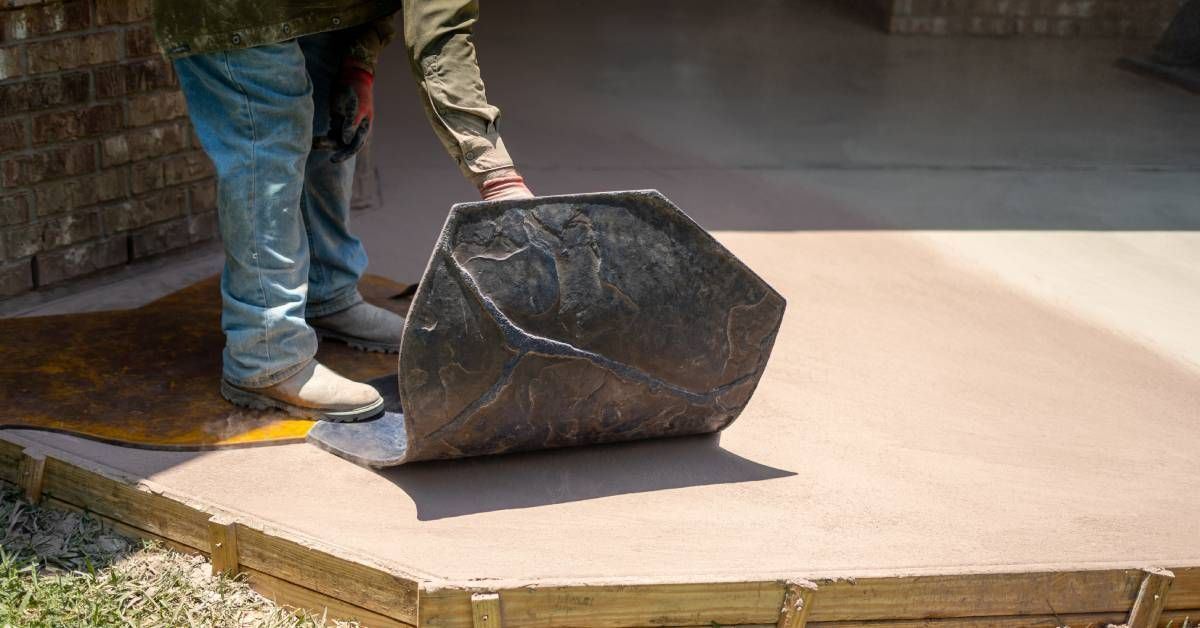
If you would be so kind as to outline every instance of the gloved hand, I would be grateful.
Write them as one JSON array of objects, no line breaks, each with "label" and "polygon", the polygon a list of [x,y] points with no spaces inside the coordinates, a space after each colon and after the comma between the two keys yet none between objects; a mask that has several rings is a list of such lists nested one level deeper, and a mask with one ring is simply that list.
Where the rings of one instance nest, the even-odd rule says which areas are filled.
[{"label": "gloved hand", "polygon": [[478,186],[482,199],[486,201],[528,198],[533,198],[533,194],[525,184],[522,175],[521,177],[513,167],[492,173],[481,181]]},{"label": "gloved hand", "polygon": [[348,62],[343,65],[333,97],[331,112],[331,127],[328,136],[338,148],[331,158],[332,162],[337,163],[345,160],[356,154],[364,144],[373,119],[373,74],[360,66]]}]

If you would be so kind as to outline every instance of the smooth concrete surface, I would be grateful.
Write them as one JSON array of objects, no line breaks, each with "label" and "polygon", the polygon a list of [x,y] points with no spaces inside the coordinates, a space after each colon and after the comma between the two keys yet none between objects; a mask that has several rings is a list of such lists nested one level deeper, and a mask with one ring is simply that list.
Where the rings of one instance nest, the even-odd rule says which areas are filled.
[{"label": "smooth concrete surface", "polygon": [[[1194,95],[1113,67],[1120,54],[1140,53],[1154,42],[889,37],[839,11],[840,1],[788,0],[739,2],[606,0],[564,3],[513,0],[485,4],[476,35],[489,98],[503,110],[500,126],[510,150],[535,192],[554,194],[657,187],[709,229],[746,230],[880,229],[1199,230],[1200,108]],[[384,57],[379,76],[377,144],[385,208],[359,220],[377,273],[401,279],[420,274],[449,204],[475,198],[427,127],[402,49],[394,47]]]},{"label": "smooth concrete surface", "polygon": [[[1194,468],[1200,441],[1200,372],[1064,307],[972,270],[907,232],[721,232],[720,238],[790,300],[771,365],[743,416],[719,438],[696,438],[417,465],[376,474],[306,445],[192,454],[132,451],[44,433],[31,438],[79,453],[181,492],[390,562],[450,579],[561,580],[616,577],[750,576],[1030,568],[1034,566],[1200,565],[1200,476]],[[1191,268],[1190,283],[1200,283],[1200,268]]]},{"label": "smooth concrete surface", "polygon": [[[888,38],[819,3],[791,2],[508,2],[487,4],[477,34],[491,98],[505,109],[504,134],[535,191],[547,193],[658,187],[789,298],[789,310],[761,387],[740,420],[719,438],[687,439],[412,466],[375,474],[306,445],[191,454],[126,450],[56,435],[22,433],[213,503],[405,566],[448,578],[545,579],[793,575],[1200,564],[1200,207],[1200,109],[1194,96],[1111,67],[1125,46],[1114,42]],[[396,80],[380,75],[378,146],[386,207],[355,217],[377,272],[402,281],[418,275],[449,204],[473,196],[426,127],[398,47],[385,60]]]}]

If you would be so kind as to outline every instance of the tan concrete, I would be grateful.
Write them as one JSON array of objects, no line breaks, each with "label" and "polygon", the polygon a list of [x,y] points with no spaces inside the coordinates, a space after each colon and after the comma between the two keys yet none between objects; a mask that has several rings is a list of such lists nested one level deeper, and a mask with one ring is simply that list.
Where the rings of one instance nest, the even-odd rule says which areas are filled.
[{"label": "tan concrete", "polygon": [[[742,418],[720,438],[640,444],[421,466],[376,475],[306,445],[197,454],[124,450],[46,434],[34,436],[197,496],[386,559],[453,578],[553,578],[850,573],[1198,563],[1200,558],[1200,418],[1199,321],[1200,113],[1193,96],[1112,68],[1122,45],[1095,40],[1027,42],[886,37],[829,9],[846,3],[698,1],[538,3],[489,3],[477,34],[490,96],[504,109],[504,135],[534,189],[542,194],[657,187],[708,228],[773,232],[724,232],[719,236],[790,298],[790,310],[762,387]],[[372,256],[372,271],[405,281],[420,273],[448,205],[473,196],[426,127],[399,45],[390,49],[379,81],[377,145],[386,208],[354,218]],[[147,290],[131,282],[122,294]]]},{"label": "tan concrete", "polygon": [[988,272],[1056,307],[1068,309],[1092,321],[1144,343],[1195,368],[1200,368],[1200,231],[990,231],[968,232],[940,231],[924,235],[926,239],[967,266]]},{"label": "tan concrete", "polygon": [[[719,439],[689,439],[415,466],[376,474],[304,445],[192,454],[124,450],[48,434],[32,436],[197,497],[395,563],[448,578],[555,579],[845,573],[1200,563],[1200,477],[1195,466],[1200,437],[1200,370],[1071,304],[1073,299],[1044,300],[1035,281],[1022,280],[1018,263],[1001,273],[966,267],[944,235],[868,232],[721,233],[719,237],[789,298],[789,308],[768,373],[743,417]],[[1006,244],[1012,259],[1028,259],[1040,244],[1014,236]],[[1184,289],[1161,309],[1195,308],[1196,295]],[[1176,276],[1176,289],[1200,282],[1195,265]],[[1042,272],[1064,266],[1058,257],[1038,267]],[[1142,285],[1114,288],[1139,293]]]}]

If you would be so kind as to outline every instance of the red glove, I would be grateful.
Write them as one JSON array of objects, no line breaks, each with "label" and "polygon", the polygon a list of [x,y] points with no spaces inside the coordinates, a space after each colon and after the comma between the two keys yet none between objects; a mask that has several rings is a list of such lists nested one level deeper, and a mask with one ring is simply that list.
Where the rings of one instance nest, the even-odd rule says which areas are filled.
[{"label": "red glove", "polygon": [[328,136],[338,148],[331,157],[331,161],[337,163],[345,160],[356,154],[364,144],[373,119],[373,74],[360,66],[347,62],[343,66],[339,76],[338,86],[333,96],[331,116],[331,127]]},{"label": "red glove", "polygon": [[524,182],[523,178],[514,170],[509,174],[501,175],[485,180],[479,187],[482,199],[486,201],[530,198],[534,196]]}]

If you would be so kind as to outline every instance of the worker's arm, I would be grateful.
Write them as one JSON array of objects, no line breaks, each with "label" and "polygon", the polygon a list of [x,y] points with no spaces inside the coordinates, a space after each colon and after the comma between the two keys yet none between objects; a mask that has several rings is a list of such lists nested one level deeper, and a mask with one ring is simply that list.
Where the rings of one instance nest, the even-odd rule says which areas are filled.
[{"label": "worker's arm", "polygon": [[476,185],[485,199],[527,197],[531,195],[515,168],[497,129],[500,110],[487,102],[471,34],[472,27],[478,18],[479,8],[477,0],[403,0],[404,38],[414,74],[421,88],[423,105],[436,134],[467,178]]},{"label": "worker's arm", "polygon": [[378,59],[383,49],[396,38],[396,30],[393,24],[393,15],[387,15],[362,25],[356,28],[348,52],[347,63],[352,64],[374,75]]},{"label": "worker's arm", "polygon": [[331,115],[332,127],[329,135],[338,148],[330,158],[336,163],[355,155],[364,145],[373,120],[373,84],[376,65],[382,49],[396,37],[391,15],[387,15],[352,29],[350,43],[339,73],[338,89],[334,92]]}]

